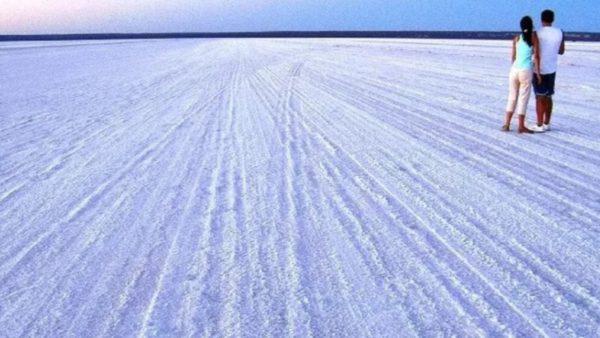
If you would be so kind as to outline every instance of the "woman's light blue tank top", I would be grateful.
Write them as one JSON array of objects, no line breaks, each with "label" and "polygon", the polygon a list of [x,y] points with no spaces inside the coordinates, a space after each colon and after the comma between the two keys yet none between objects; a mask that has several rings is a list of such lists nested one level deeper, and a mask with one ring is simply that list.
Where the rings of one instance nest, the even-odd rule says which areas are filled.
[{"label": "woman's light blue tank top", "polygon": [[516,49],[516,58],[513,66],[518,69],[524,70],[529,69],[533,69],[533,62],[532,60],[533,48],[526,43],[522,34],[517,42]]}]

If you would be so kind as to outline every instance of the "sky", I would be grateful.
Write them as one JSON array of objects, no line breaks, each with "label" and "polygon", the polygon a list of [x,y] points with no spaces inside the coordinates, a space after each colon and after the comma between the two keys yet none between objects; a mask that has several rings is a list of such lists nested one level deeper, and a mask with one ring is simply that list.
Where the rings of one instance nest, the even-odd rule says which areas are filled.
[{"label": "sky", "polygon": [[518,30],[519,19],[524,15],[531,15],[537,23],[541,10],[551,7],[557,14],[556,25],[568,31],[600,32],[600,20],[596,17],[600,10],[600,0],[504,0],[273,0],[170,0],[0,0],[0,34],[112,33],[169,32],[220,32],[294,30]]}]

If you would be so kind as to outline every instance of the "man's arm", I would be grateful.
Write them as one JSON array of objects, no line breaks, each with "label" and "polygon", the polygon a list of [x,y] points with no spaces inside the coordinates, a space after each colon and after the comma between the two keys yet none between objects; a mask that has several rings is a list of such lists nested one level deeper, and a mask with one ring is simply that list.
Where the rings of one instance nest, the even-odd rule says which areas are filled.
[{"label": "man's arm", "polygon": [[561,44],[559,50],[559,55],[563,55],[565,52],[565,41],[564,32],[560,31],[562,32],[562,39]]},{"label": "man's arm", "polygon": [[534,55],[534,72],[540,85],[542,83],[541,72],[541,68],[540,70],[541,65],[540,54],[540,45],[538,37],[536,32],[533,33]]}]

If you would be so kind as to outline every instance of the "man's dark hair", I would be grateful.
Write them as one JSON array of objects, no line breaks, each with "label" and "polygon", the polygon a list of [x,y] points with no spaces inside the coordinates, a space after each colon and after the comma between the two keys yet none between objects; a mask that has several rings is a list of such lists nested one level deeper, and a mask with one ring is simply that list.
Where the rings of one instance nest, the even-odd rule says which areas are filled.
[{"label": "man's dark hair", "polygon": [[544,10],[541,14],[541,21],[546,23],[550,23],[550,24],[554,22],[554,13],[552,10],[546,9],[548,10]]}]

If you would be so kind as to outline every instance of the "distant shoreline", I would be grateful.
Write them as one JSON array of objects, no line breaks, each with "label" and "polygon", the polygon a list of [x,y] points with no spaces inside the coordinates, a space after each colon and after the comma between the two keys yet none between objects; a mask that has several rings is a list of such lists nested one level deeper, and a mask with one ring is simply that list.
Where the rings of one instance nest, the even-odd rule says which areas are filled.
[{"label": "distant shoreline", "polygon": [[[73,40],[104,40],[127,39],[170,39],[193,38],[405,38],[428,39],[462,39],[485,40],[505,40],[510,39],[517,33],[505,31],[499,32],[481,31],[368,31],[275,31],[271,32],[234,32],[212,33],[195,32],[187,33],[116,33],[94,34],[49,34],[27,35],[0,35],[0,41],[50,41]],[[600,41],[600,33],[584,32],[565,32],[565,36],[568,41]]]}]

